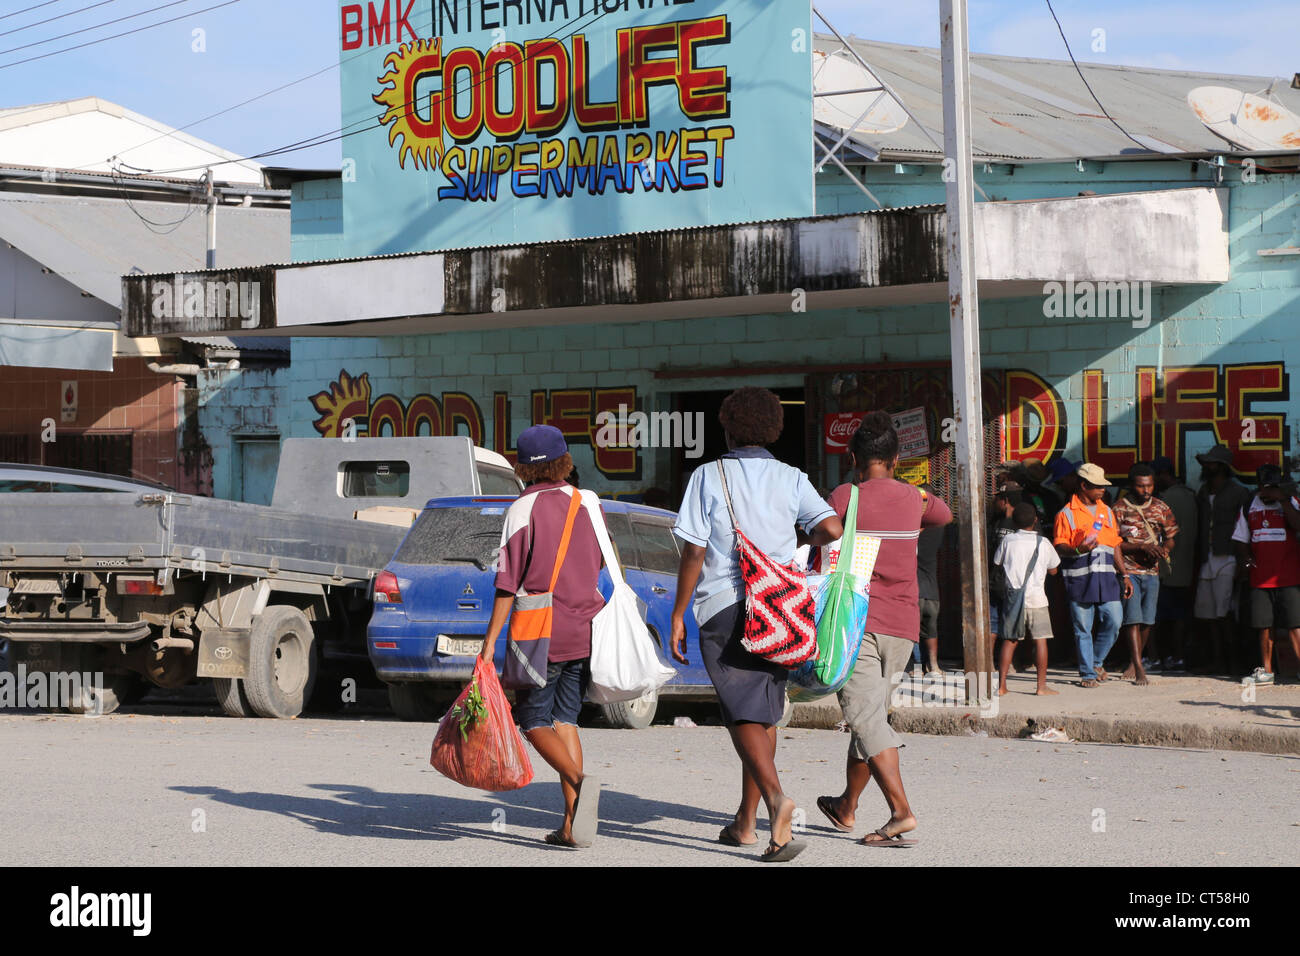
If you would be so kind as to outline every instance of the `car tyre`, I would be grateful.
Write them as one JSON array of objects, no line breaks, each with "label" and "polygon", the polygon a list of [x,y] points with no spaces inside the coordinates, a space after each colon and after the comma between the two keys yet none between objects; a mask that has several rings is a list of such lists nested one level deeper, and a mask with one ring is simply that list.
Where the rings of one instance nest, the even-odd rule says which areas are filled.
[{"label": "car tyre", "polygon": [[641,697],[631,700],[601,705],[601,710],[605,719],[612,727],[620,729],[645,729],[651,725],[657,712],[658,696],[657,691],[651,691]]},{"label": "car tyre", "polygon": [[121,705],[131,703],[143,697],[143,692],[136,696],[143,681],[138,674],[131,673],[104,674],[104,686],[97,689],[91,686],[82,685],[80,700],[60,709],[66,713],[82,715],[88,714],[105,715],[115,712]]},{"label": "car tyre", "polygon": [[241,718],[251,717],[255,716],[243,686],[243,681],[236,678],[214,678],[212,682],[214,693],[223,712],[226,716]]},{"label": "car tyre", "polygon": [[298,716],[311,696],[316,679],[318,656],[315,650],[315,634],[311,624],[300,609],[286,604],[267,607],[254,624],[250,636],[248,673],[242,684],[250,705],[257,715],[268,718],[287,719]]},{"label": "car tyre", "polygon": [[433,685],[425,683],[411,683],[390,683],[387,688],[390,705],[395,714],[403,721],[418,722],[438,722],[445,712],[444,702]]}]

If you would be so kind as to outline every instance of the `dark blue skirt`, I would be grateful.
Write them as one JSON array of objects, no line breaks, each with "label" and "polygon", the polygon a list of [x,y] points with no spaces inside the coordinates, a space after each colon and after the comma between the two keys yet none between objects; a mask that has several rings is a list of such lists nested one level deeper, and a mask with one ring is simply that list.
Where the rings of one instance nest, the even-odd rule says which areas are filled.
[{"label": "dark blue skirt", "polygon": [[786,680],[790,671],[745,650],[741,643],[745,619],[743,602],[727,608],[700,625],[700,645],[703,662],[717,693],[724,723],[729,726],[746,722],[774,725],[781,719],[785,706]]}]

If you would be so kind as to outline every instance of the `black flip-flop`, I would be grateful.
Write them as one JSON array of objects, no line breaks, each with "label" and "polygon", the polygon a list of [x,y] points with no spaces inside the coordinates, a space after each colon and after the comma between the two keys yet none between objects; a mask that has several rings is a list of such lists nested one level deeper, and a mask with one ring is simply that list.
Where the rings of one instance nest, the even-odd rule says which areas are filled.
[{"label": "black flip-flop", "polygon": [[599,781],[591,775],[586,775],[581,782],[575,802],[574,817],[571,830],[574,844],[580,847],[590,846],[597,834],[600,787]]},{"label": "black flip-flop", "polygon": [[760,861],[765,863],[786,862],[792,860],[800,854],[806,847],[804,843],[792,839],[779,846],[774,842],[769,842],[769,849],[759,856]]},{"label": "black flip-flop", "polygon": [[851,832],[853,828],[844,824],[834,813],[829,807],[834,798],[829,796],[821,796],[817,798],[816,805],[819,810],[826,816],[834,828],[840,832],[846,833]]},{"label": "black flip-flop", "polygon": [[549,845],[558,846],[570,849],[577,849],[578,847],[576,843],[564,839],[559,830],[549,832],[545,836],[543,841]]},{"label": "black flip-flop", "polygon": [[883,838],[883,840],[870,840],[870,835],[859,841],[863,846],[880,847],[909,847],[917,845],[918,841],[904,838],[902,834],[888,834],[883,826],[872,833]]},{"label": "black flip-flop", "polygon": [[722,827],[717,838],[719,843],[729,846],[737,848],[756,845],[757,840],[750,843],[743,843],[736,837],[729,826]]}]

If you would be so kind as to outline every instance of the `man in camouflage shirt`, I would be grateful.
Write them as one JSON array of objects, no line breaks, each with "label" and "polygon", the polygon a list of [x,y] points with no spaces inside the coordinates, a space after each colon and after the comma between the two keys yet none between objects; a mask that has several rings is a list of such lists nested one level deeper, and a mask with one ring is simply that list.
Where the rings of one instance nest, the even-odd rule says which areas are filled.
[{"label": "man in camouflage shirt", "polygon": [[1136,464],[1129,471],[1129,485],[1113,507],[1122,540],[1121,550],[1133,584],[1132,595],[1125,601],[1122,634],[1130,649],[1132,661],[1122,676],[1140,685],[1149,684],[1143,665],[1143,654],[1155,621],[1160,582],[1161,564],[1169,559],[1179,527],[1169,506],[1154,496],[1154,470],[1146,464]]}]

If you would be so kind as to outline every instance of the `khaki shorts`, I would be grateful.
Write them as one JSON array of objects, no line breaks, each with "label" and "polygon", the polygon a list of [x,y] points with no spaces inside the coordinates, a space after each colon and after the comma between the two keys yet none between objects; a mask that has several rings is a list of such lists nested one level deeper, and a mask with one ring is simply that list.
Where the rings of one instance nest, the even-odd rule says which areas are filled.
[{"label": "khaki shorts", "polygon": [[1236,562],[1227,562],[1214,578],[1200,577],[1197,582],[1193,613],[1196,619],[1215,619],[1227,617],[1230,613],[1235,582]]},{"label": "khaki shorts", "polygon": [[894,676],[905,671],[916,642],[892,636],[867,632],[864,636],[853,674],[838,696],[843,713],[852,735],[849,746],[849,754],[865,761],[885,750],[900,746],[901,740],[888,723],[888,705],[895,683]]}]

